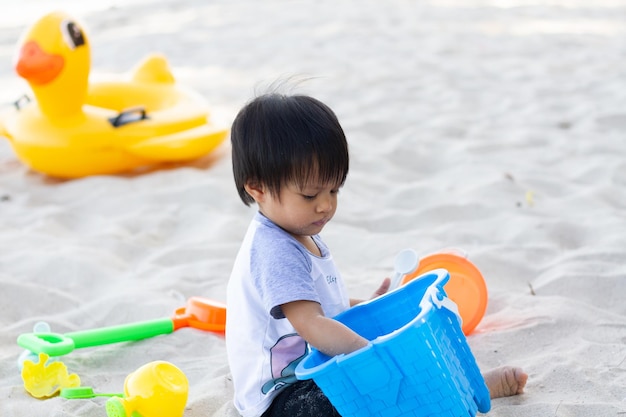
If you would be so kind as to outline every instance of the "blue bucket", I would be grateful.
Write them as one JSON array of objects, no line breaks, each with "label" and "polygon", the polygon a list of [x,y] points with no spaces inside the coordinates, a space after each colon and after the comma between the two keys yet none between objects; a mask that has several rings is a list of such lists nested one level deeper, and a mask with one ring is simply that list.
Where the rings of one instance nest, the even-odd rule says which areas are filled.
[{"label": "blue bucket", "polygon": [[382,296],[356,306],[334,317],[371,342],[367,346],[349,354],[330,357],[313,348],[297,367],[296,376],[300,379],[313,379],[343,417],[360,417],[371,416],[460,417],[475,416],[478,411],[485,413],[490,410],[490,394],[463,333],[456,305],[448,299],[443,288],[450,276],[446,270],[437,268]]}]

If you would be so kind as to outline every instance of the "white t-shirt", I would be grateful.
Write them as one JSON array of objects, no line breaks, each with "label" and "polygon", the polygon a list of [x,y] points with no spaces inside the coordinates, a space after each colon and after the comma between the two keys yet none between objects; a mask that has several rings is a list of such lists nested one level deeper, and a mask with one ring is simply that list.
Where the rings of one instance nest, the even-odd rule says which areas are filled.
[{"label": "white t-shirt", "polygon": [[256,213],[250,225],[236,259],[228,285],[227,298],[226,347],[234,385],[234,405],[243,417],[258,417],[269,407],[274,397],[287,385],[296,381],[294,368],[307,352],[306,344],[283,314],[280,305],[293,301],[304,300],[319,302],[325,315],[331,317],[349,308],[349,300],[346,289],[327,247],[318,236],[312,236],[321,253],[321,257],[312,254],[297,240],[260,213]]}]

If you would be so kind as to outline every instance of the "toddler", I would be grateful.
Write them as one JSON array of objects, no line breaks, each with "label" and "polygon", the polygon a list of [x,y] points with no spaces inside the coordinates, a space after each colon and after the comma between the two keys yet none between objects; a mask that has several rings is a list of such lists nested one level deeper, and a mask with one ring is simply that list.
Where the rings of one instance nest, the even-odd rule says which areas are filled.
[{"label": "toddler", "polygon": [[[238,193],[246,206],[256,202],[258,210],[250,224],[234,264],[227,291],[226,347],[234,386],[234,405],[243,417],[340,416],[330,402],[312,380],[297,381],[294,371],[299,361],[306,355],[309,344],[330,356],[354,351],[367,345],[368,341],[331,317],[362,301],[349,298],[343,281],[328,248],[318,234],[333,217],[337,206],[337,196],[347,177],[349,166],[348,145],[342,128],[332,110],[320,101],[306,95],[285,95],[272,93],[255,98],[240,111],[233,123],[231,134],[233,170]],[[520,368],[505,367],[484,374],[492,398],[522,393],[527,376]],[[390,280],[386,277],[372,296],[383,295],[389,288]]]}]

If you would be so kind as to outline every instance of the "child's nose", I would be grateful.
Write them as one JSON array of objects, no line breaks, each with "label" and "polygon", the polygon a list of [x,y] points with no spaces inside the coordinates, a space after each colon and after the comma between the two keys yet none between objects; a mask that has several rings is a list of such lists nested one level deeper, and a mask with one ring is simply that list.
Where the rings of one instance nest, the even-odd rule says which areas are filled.
[{"label": "child's nose", "polygon": [[328,212],[332,210],[333,206],[333,199],[330,195],[320,199],[317,209],[318,209],[318,212]]}]

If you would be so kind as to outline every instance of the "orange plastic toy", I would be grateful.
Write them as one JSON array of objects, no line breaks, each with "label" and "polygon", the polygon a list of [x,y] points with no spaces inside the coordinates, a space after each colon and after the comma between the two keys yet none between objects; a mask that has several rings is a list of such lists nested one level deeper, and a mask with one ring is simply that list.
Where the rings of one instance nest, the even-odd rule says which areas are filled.
[{"label": "orange plastic toy", "polygon": [[450,273],[450,278],[444,289],[449,298],[457,304],[462,321],[462,330],[465,335],[469,335],[481,321],[487,308],[488,296],[485,280],[478,268],[463,255],[452,252],[440,252],[426,256],[420,260],[418,267],[414,272],[406,275],[400,284],[403,284],[429,271],[439,268],[445,269]]}]

